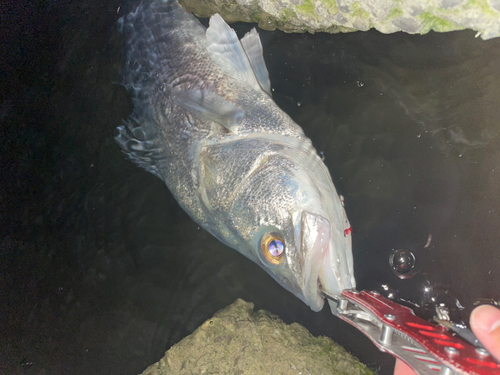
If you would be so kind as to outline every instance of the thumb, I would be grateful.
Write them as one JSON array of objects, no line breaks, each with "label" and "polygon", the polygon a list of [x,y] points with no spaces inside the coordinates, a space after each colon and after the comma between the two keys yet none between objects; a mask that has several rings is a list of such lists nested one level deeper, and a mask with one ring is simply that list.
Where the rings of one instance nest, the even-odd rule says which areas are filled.
[{"label": "thumb", "polygon": [[496,359],[500,360],[500,310],[490,305],[482,305],[473,310],[470,320],[471,329],[479,340],[484,346]]}]

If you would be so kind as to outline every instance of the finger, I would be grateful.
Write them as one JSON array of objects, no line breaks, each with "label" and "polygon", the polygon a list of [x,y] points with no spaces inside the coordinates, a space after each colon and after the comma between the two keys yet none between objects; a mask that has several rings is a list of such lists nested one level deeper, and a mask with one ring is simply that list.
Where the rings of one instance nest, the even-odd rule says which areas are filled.
[{"label": "finger", "polygon": [[405,363],[399,359],[396,359],[396,363],[394,373],[394,375],[416,375],[416,374],[412,369],[411,367],[410,367]]},{"label": "finger", "polygon": [[491,354],[496,358],[500,360],[500,310],[490,305],[482,305],[473,310],[470,319],[471,328],[478,339]]}]

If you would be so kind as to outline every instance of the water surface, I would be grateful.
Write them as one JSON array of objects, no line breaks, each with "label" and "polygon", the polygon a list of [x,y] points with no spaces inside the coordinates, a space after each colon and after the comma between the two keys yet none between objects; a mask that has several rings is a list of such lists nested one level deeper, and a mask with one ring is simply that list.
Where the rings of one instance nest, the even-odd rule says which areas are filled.
[{"label": "water surface", "polygon": [[[288,323],[299,322],[316,335],[328,335],[382,374],[392,373],[393,359],[379,352],[363,335],[332,316],[328,309],[316,314],[273,281],[263,270],[200,229],[179,207],[162,182],[126,161],[113,139],[113,130],[131,111],[131,102],[124,88],[113,83],[119,81],[121,38],[114,28],[121,2],[67,2],[13,3],[4,9],[7,18],[2,66],[5,81],[1,88],[0,116],[2,137],[1,189],[0,310],[1,315],[0,372],[12,374],[134,374],[140,372],[217,311],[240,297],[276,314]],[[480,41],[469,31],[417,36],[371,32],[337,35],[298,35],[261,31],[275,101],[302,126],[330,168],[337,190],[344,196],[353,231],[355,270],[359,289],[389,289],[395,298],[408,301],[420,316],[431,318],[435,303],[445,303],[456,320],[465,320],[477,299],[500,300],[500,227],[498,188],[500,181],[500,110],[500,40]],[[406,248],[415,254],[417,275],[409,279],[400,279],[392,272],[388,262],[392,249]],[[251,25],[235,25],[239,33],[247,32]]]}]

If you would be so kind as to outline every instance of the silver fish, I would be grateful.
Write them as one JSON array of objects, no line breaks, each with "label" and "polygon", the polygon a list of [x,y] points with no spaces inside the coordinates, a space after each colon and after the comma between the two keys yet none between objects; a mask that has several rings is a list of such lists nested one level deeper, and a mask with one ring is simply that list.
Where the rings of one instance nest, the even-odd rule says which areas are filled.
[{"label": "silver fish", "polygon": [[317,312],[324,306],[322,290],[331,295],[339,295],[342,290],[355,287],[350,228],[344,208],[326,167],[302,129],[273,102],[260,38],[255,28],[239,41],[235,33],[218,14],[212,16],[208,30],[192,15],[184,11],[176,0],[145,0],[136,10],[119,20],[119,29],[125,36],[123,83],[133,98],[134,112],[120,128],[115,138],[121,147],[136,164],[163,180],[184,210],[201,226],[225,244],[235,249],[259,265],[284,287]]}]

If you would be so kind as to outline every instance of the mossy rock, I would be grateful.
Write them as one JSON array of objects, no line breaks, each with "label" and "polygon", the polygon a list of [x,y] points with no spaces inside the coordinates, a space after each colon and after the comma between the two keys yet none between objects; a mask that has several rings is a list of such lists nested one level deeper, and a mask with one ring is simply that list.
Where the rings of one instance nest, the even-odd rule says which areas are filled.
[{"label": "mossy rock", "polygon": [[161,360],[147,368],[142,375],[193,374],[243,375],[278,374],[356,375],[373,374],[370,370],[344,349],[327,337],[314,337],[302,326],[296,323],[288,325],[276,316],[264,310],[253,312],[254,304],[238,299],[233,304],[218,312],[187,337],[169,349]]},{"label": "mossy rock", "polygon": [[413,34],[425,34],[431,30],[442,32],[465,29],[476,30],[483,40],[500,36],[500,0],[443,0],[429,1],[417,0],[413,1],[383,0],[219,0],[180,0],[181,4],[189,11],[200,17],[209,17],[218,12],[228,22],[256,22],[262,28],[268,30],[279,29],[288,32],[325,32],[334,33],[360,30],[364,31],[374,28],[383,33],[402,31]]}]

